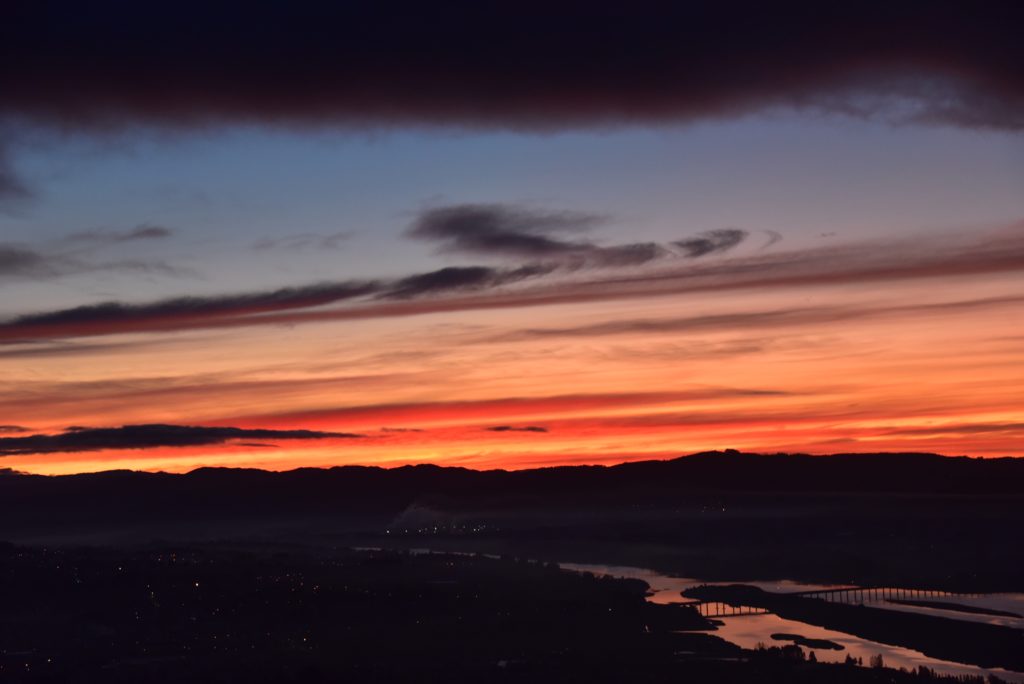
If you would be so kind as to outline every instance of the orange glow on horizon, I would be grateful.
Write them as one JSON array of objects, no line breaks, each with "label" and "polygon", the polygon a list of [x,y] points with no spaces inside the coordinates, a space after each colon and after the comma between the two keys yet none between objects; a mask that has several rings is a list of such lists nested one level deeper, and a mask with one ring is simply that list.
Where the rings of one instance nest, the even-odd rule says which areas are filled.
[{"label": "orange glow on horizon", "polygon": [[0,357],[0,368],[11,391],[0,399],[3,422],[25,430],[0,436],[59,432],[72,425],[106,427],[146,423],[359,433],[360,439],[262,439],[198,446],[6,455],[0,465],[20,471],[53,474],[124,468],[181,472],[208,465],[277,469],[354,464],[391,466],[424,462],[480,468],[515,468],[665,458],[711,449],[805,453],[911,451],[980,456],[1024,455],[1024,356],[1021,282],[1000,274],[958,279],[954,289],[913,281],[627,298],[524,307],[434,312],[377,320],[329,320],[307,325],[157,333],[134,332],[104,338],[106,346],[71,339],[66,352],[34,359]]}]

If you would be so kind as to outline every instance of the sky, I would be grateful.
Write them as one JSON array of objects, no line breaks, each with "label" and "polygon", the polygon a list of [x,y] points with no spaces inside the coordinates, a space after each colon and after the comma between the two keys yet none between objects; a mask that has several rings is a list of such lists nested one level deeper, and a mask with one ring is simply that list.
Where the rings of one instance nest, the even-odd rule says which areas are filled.
[{"label": "sky", "polygon": [[1024,57],[1011,28],[1022,11],[1012,4],[929,6],[811,10],[787,21],[750,2],[741,18],[710,5],[664,6],[612,11],[564,5],[452,9],[411,5],[390,13],[368,5],[235,16],[215,9],[198,22],[187,12],[133,6],[73,10],[56,22],[41,3],[17,4],[0,37],[16,64],[0,75],[0,468],[51,475],[123,468],[182,472],[207,465],[270,468],[428,463],[490,469],[613,463],[728,448],[809,453],[921,451],[978,456],[1020,455],[1024,427]]}]

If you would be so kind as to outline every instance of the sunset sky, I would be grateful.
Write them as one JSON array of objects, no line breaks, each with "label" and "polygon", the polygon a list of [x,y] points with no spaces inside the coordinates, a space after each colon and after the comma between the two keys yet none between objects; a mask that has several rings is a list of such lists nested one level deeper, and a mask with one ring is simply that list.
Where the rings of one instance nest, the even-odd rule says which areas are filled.
[{"label": "sunset sky", "polygon": [[[957,16],[918,17],[911,3],[879,33],[875,17],[849,12],[783,25],[766,38],[758,24],[707,11],[697,21],[648,25],[642,11],[622,17],[555,11],[543,27],[511,15],[482,40],[469,40],[461,15],[389,16],[368,6],[276,18],[283,39],[271,49],[225,13],[208,33],[135,10],[44,27],[36,7],[18,5],[0,35],[20,66],[0,74],[0,468],[50,474],[125,468],[184,472],[201,466],[293,467],[426,462],[479,468],[610,463],[725,448],[806,453],[920,451],[981,456],[1024,455],[1024,69],[1010,50],[1012,3],[997,5],[954,38]],[[728,26],[726,45],[699,40],[707,23]],[[149,29],[123,38],[120,23]]]}]

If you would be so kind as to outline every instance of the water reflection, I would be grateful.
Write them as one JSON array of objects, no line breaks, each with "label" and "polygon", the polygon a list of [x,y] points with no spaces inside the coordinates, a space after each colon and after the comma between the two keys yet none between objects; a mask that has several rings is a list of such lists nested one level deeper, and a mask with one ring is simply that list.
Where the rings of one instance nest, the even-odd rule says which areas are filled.
[{"label": "water reflection", "polygon": [[[867,605],[885,609],[924,614],[945,618],[1005,626],[1024,630],[1024,594],[957,594],[946,592],[924,591],[902,588],[878,588],[869,590],[841,593],[825,598],[836,602]],[[986,611],[997,613],[1010,613],[1006,615],[990,614]]]},{"label": "water reflection", "polygon": [[[864,639],[852,635],[782,618],[773,614],[764,614],[720,619],[721,624],[715,634],[744,648],[756,648],[758,644],[773,645],[782,645],[789,642],[772,641],[771,634],[790,633],[813,639],[825,639],[844,646],[843,650],[813,649],[817,660],[827,662],[842,662],[849,655],[867,663],[871,657],[881,654],[887,667],[914,669],[922,665],[941,673],[963,675],[995,674],[1006,680],[1024,682],[1024,674],[1019,674],[1000,669],[987,670],[973,666],[932,658],[914,650]],[[801,646],[805,653],[810,653],[811,649]]]},{"label": "water reflection", "polygon": [[640,579],[646,582],[650,588],[648,599],[651,603],[663,604],[678,603],[683,602],[682,591],[703,583],[691,578],[681,578],[668,576],[649,569],[627,566],[622,566],[570,563],[559,563],[559,566],[563,569],[609,576]]},{"label": "water reflection", "polygon": [[[842,645],[843,650],[801,648],[807,654],[813,650],[818,661],[836,662],[845,660],[848,655],[868,662],[871,657],[881,654],[887,666],[911,670],[922,665],[941,673],[959,675],[981,675],[994,674],[1006,680],[1024,683],[1024,674],[1000,669],[989,669],[932,658],[912,649],[872,641],[848,634],[751,610],[738,615],[715,618],[719,625],[715,635],[742,647],[752,649],[761,644],[768,646],[789,643],[772,640],[772,634],[782,633],[797,634],[809,639],[823,639]],[[990,616],[943,609],[893,604],[886,597],[901,595],[911,596],[910,589],[899,595],[895,590],[856,593],[854,586],[822,585],[783,580],[743,582],[767,591],[781,593],[816,592],[831,592],[836,601],[869,603],[888,609],[927,613],[957,619],[966,619],[1016,627],[1024,626],[1024,619]],[[574,563],[559,563],[563,569],[602,575],[640,579],[650,586],[649,602],[662,604],[690,602],[680,595],[683,590],[707,583],[693,578],[672,577],[646,568]],[[995,594],[991,595],[954,595],[935,596],[931,600],[1024,614],[1024,594]]]},{"label": "water reflection", "polygon": [[[648,583],[652,593],[647,599],[653,603],[664,604],[685,602],[681,594],[683,590],[708,583],[703,580],[669,576],[650,569],[628,566],[574,563],[559,563],[560,568],[581,572],[590,572],[594,574],[641,579]],[[794,592],[815,591],[845,588],[846,585],[828,585],[803,583],[787,580],[777,581],[751,581],[743,583],[774,592]]]}]

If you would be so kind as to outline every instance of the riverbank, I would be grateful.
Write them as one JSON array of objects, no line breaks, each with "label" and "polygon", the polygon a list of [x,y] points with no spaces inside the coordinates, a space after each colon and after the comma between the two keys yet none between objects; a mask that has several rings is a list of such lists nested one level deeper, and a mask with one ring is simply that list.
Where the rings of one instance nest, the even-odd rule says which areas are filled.
[{"label": "riverbank", "polygon": [[848,605],[792,595],[776,594],[745,585],[695,587],[684,592],[687,597],[704,601],[719,601],[733,605],[753,606],[766,609],[784,618],[845,632],[884,643],[903,645],[935,658],[971,664],[986,668],[1004,668],[1024,673],[1024,632],[1009,627],[957,620],[908,612],[891,611],[860,605]]}]

